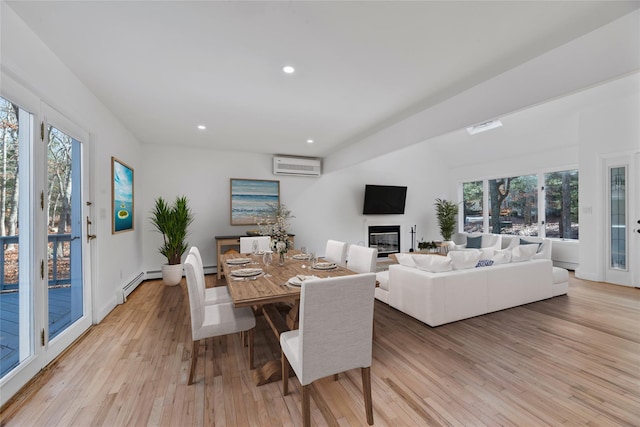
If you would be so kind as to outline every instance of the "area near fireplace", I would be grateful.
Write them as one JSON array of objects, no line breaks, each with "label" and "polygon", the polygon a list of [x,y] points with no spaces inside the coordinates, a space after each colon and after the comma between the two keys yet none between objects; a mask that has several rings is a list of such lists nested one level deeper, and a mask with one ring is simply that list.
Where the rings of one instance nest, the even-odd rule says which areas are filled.
[{"label": "area near fireplace", "polygon": [[387,257],[391,254],[400,252],[400,225],[386,225],[382,226],[368,226],[368,246],[374,248],[378,249],[378,258]]}]

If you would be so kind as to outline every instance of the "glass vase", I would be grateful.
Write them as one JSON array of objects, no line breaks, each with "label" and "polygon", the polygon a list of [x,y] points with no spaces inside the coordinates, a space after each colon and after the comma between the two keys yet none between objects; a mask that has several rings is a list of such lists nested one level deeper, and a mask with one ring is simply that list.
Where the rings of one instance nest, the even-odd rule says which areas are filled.
[{"label": "glass vase", "polygon": [[284,265],[285,258],[285,254],[284,252],[280,252],[279,255],[279,265],[282,266]]}]

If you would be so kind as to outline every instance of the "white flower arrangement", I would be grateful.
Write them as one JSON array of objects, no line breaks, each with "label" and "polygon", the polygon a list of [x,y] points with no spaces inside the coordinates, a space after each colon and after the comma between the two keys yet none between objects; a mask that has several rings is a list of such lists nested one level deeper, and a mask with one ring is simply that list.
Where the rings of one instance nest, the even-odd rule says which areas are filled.
[{"label": "white flower arrangement", "polygon": [[288,230],[290,226],[290,219],[294,218],[289,209],[283,204],[276,204],[268,203],[266,212],[257,221],[262,236],[271,236],[271,241],[272,249],[279,254],[284,254],[292,247],[292,243],[289,237]]}]

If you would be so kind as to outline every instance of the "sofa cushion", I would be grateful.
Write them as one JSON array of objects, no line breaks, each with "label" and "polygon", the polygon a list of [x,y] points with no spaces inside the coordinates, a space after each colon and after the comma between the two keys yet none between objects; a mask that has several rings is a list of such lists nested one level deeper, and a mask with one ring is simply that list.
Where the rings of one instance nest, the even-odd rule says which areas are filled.
[{"label": "sofa cushion", "polygon": [[536,252],[539,252],[540,248],[541,248],[542,242],[537,242],[526,240],[521,238],[519,242],[520,245],[537,245],[536,248],[537,246]]},{"label": "sofa cushion", "polygon": [[450,271],[452,270],[452,262],[451,258],[443,256],[433,255],[424,255],[422,256],[414,256],[415,266],[420,270],[435,273]]},{"label": "sofa cushion", "polygon": [[411,254],[399,253],[396,254],[395,255],[397,260],[399,264],[404,266],[416,268],[416,264]]},{"label": "sofa cushion", "polygon": [[460,270],[464,269],[475,268],[475,267],[480,259],[482,253],[477,250],[469,251],[459,251],[449,252],[448,255],[451,259],[453,270]]},{"label": "sofa cushion", "polygon": [[480,259],[483,260],[489,260],[493,258],[495,251],[493,248],[481,248],[480,251],[481,255]]},{"label": "sofa cushion", "polygon": [[499,250],[495,252],[491,259],[493,260],[495,265],[502,264],[507,264],[511,262],[511,259],[512,255],[511,250],[507,249],[503,250]]},{"label": "sofa cushion", "polygon": [[467,236],[467,240],[466,247],[468,249],[480,249],[482,246],[482,235],[478,236]]},{"label": "sofa cushion", "polygon": [[538,248],[536,245],[519,245],[511,251],[511,262],[513,263],[518,262],[522,262],[531,260],[536,253]]}]

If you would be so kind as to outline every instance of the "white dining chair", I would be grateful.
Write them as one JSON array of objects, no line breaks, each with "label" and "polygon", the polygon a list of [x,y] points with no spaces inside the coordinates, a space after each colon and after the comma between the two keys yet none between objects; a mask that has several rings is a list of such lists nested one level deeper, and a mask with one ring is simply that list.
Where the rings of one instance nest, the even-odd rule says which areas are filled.
[{"label": "white dining chair", "polygon": [[191,319],[192,345],[192,354],[188,384],[193,384],[200,340],[203,339],[241,332],[247,332],[248,337],[249,363],[249,369],[253,369],[253,333],[256,323],[253,311],[248,307],[235,308],[233,303],[222,303],[211,305],[205,305],[199,288],[198,281],[199,272],[195,255],[190,252],[185,261],[184,268],[186,277]]},{"label": "white dining chair", "polygon": [[350,245],[348,252],[348,256],[347,267],[348,269],[357,273],[363,273],[376,272],[378,251],[376,248],[373,248],[356,245]]},{"label": "white dining chair", "polygon": [[[232,298],[229,291],[228,286],[218,286],[210,288],[206,288],[206,285],[204,281],[204,272],[202,259],[199,251],[197,247],[193,246],[189,249],[189,253],[194,255],[196,263],[196,279],[198,282],[198,286],[203,296],[204,304],[207,305],[232,302]],[[202,280],[198,279],[202,277]]]},{"label": "white dining chair", "polygon": [[283,394],[288,395],[288,380],[290,367],[293,369],[302,387],[302,404],[303,426],[310,426],[310,389],[311,383],[321,378],[347,371],[353,369],[360,368],[363,382],[363,391],[367,422],[373,425],[373,414],[370,369],[372,362],[372,340],[374,293],[376,278],[375,273],[368,273],[323,279],[312,279],[302,282],[299,318],[299,329],[285,332],[280,335],[283,388]]},{"label": "white dining chair", "polygon": [[258,251],[264,252],[271,249],[271,236],[252,236],[250,237],[240,237],[240,253],[247,254],[252,253],[253,249],[253,242],[256,241],[258,242]]},{"label": "white dining chair", "polygon": [[347,243],[339,241],[331,240],[327,240],[325,251],[324,259],[329,262],[333,262],[339,265],[344,267],[346,265],[347,247]]}]

